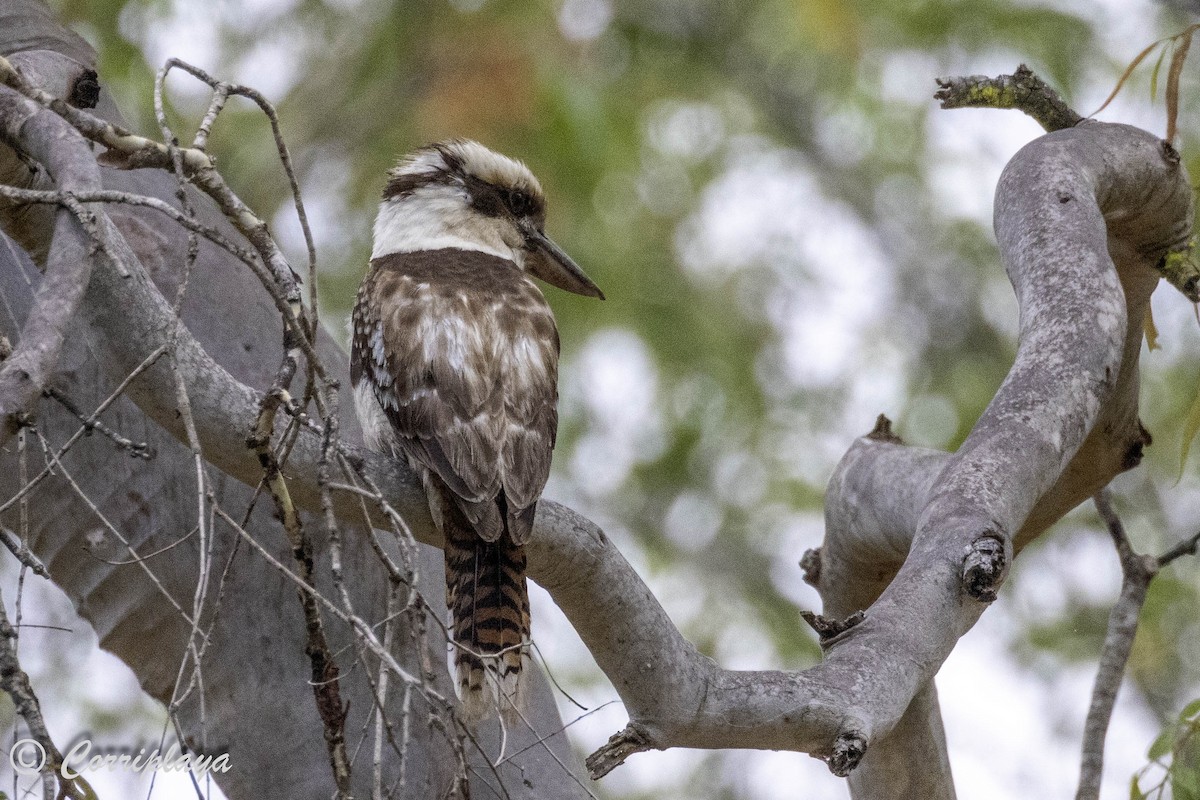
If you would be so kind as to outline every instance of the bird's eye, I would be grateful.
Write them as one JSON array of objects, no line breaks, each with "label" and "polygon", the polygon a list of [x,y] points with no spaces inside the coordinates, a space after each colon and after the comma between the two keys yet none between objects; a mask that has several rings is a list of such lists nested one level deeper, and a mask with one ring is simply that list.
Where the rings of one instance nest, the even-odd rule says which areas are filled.
[{"label": "bird's eye", "polygon": [[508,194],[507,198],[509,207],[515,216],[525,216],[529,214],[533,211],[533,203],[531,197],[523,191],[519,190],[514,190]]}]

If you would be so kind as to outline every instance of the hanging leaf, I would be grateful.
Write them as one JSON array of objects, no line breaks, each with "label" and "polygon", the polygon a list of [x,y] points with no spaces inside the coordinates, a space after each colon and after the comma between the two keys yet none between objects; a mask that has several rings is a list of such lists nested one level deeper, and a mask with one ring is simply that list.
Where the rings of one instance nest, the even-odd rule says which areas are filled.
[{"label": "hanging leaf", "polygon": [[[1096,111],[1092,112],[1088,117],[1094,117],[1106,108],[1118,94],[1134,71],[1154,49],[1165,43],[1171,43],[1173,51],[1168,72],[1166,92],[1167,116],[1167,140],[1171,141],[1175,134],[1178,106],[1178,82],[1191,42],[1193,34],[1200,29],[1200,22],[1190,26],[1180,33],[1155,41],[1142,50],[1128,65],[1118,80],[1116,85],[1110,94]],[[1152,72],[1151,79],[1151,95],[1156,94],[1158,74],[1166,53],[1164,48]]]},{"label": "hanging leaf", "polygon": [[1158,342],[1158,331],[1153,317],[1152,308],[1148,302],[1145,316],[1143,320],[1143,329],[1149,351],[1160,349]]},{"label": "hanging leaf", "polygon": [[1191,35],[1197,28],[1193,24],[1178,39],[1178,45],[1171,59],[1165,92],[1165,99],[1167,111],[1167,129],[1165,138],[1169,142],[1175,139],[1179,99],[1179,78],[1183,68],[1192,39]]},{"label": "hanging leaf", "polygon": [[[1152,101],[1157,96],[1157,87],[1159,72],[1165,57],[1169,49],[1165,48],[1160,53],[1151,74],[1150,93]],[[1173,45],[1170,49],[1174,50]]]},{"label": "hanging leaf", "polygon": [[1093,118],[1107,107],[1117,95],[1133,72],[1150,53],[1157,47],[1165,42],[1169,41],[1175,37],[1165,37],[1149,45],[1133,59],[1120,77],[1116,85],[1110,94],[1100,106],[1088,116]]},{"label": "hanging leaf", "polygon": [[1188,721],[1192,718],[1200,715],[1200,699],[1197,699],[1185,706],[1180,715],[1179,718],[1181,722]]},{"label": "hanging leaf", "polygon": [[1149,749],[1148,756],[1151,761],[1158,761],[1171,752],[1175,741],[1175,732],[1174,728],[1169,728],[1161,733],[1154,741]]},{"label": "hanging leaf", "polygon": [[1179,471],[1179,479],[1183,475],[1191,445],[1200,429],[1200,391],[1197,391],[1190,407],[1184,424]]}]

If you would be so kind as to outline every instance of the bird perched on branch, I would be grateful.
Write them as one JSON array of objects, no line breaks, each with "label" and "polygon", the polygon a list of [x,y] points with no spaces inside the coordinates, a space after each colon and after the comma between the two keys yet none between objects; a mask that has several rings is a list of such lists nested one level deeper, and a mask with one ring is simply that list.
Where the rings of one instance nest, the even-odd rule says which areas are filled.
[{"label": "bird perched on branch", "polygon": [[356,406],[368,448],[404,457],[422,480],[435,524],[443,535],[448,605],[451,612],[457,690],[467,719],[479,720],[499,710],[511,719],[524,702],[530,633],[524,545],[530,537],[537,503],[548,476],[557,423],[558,332],[551,310],[531,276],[573,293],[604,298],[599,289],[544,232],[545,200],[537,178],[522,164],[472,141],[454,140],[421,147],[390,171],[375,225],[371,264],[358,292],[352,320],[351,376]]}]

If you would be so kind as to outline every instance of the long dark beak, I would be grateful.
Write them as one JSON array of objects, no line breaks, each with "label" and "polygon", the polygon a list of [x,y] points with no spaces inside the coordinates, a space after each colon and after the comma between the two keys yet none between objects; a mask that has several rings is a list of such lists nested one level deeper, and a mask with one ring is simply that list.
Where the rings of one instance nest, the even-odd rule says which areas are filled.
[{"label": "long dark beak", "polygon": [[528,271],[537,278],[566,291],[581,295],[605,299],[604,294],[572,259],[556,244],[542,232],[537,230],[531,225],[522,225],[526,239]]}]

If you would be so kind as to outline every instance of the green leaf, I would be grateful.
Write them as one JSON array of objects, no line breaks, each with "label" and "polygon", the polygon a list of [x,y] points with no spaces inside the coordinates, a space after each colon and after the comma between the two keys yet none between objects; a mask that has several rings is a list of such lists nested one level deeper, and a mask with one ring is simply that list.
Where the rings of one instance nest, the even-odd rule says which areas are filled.
[{"label": "green leaf", "polygon": [[1173,800],[1200,800],[1200,771],[1194,766],[1175,763],[1171,771],[1171,784]]},{"label": "green leaf", "polygon": [[1197,392],[1190,407],[1184,424],[1179,469],[1179,478],[1182,478],[1190,448],[1197,434],[1200,430],[1200,391]]},{"label": "green leaf", "polygon": [[1135,774],[1131,779],[1130,788],[1130,800],[1145,800],[1146,796],[1140,788],[1139,781],[1139,776]]},{"label": "green leaf", "polygon": [[1105,109],[1117,95],[1137,67],[1156,47],[1174,37],[1165,37],[1147,46],[1147,47],[1140,52],[1126,68],[1111,93],[1105,100],[1097,110],[1087,116],[1093,117]]},{"label": "green leaf", "polygon": [[1148,758],[1155,761],[1159,760],[1166,755],[1170,753],[1175,741],[1175,729],[1172,727],[1165,730],[1155,739],[1150,748],[1148,754]]},{"label": "green leaf", "polygon": [[1180,722],[1192,720],[1191,719],[1200,715],[1200,697],[1184,707],[1179,716]]},{"label": "green leaf", "polygon": [[1152,70],[1150,84],[1150,93],[1152,101],[1157,96],[1157,87],[1159,71],[1162,64],[1167,53],[1167,48],[1163,48]]}]

